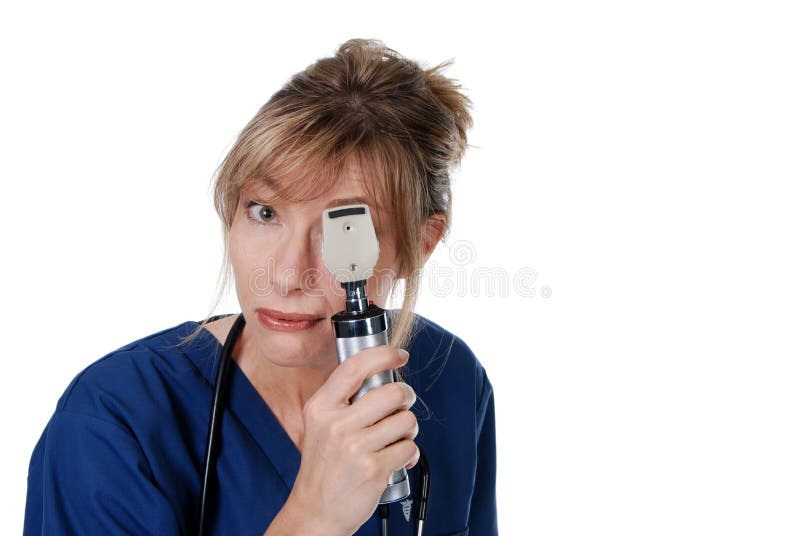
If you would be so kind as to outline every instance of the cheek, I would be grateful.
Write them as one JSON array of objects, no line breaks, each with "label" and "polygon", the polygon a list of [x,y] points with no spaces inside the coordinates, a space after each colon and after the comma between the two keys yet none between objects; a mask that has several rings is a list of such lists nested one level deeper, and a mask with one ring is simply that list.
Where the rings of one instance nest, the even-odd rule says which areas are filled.
[{"label": "cheek", "polygon": [[250,296],[261,296],[268,292],[270,288],[269,275],[266,260],[268,254],[263,245],[258,244],[244,232],[239,229],[232,229],[229,240],[229,256],[237,289],[240,299],[244,299]]},{"label": "cheek", "polygon": [[231,230],[229,241],[230,259],[243,266],[248,265],[252,266],[266,263],[266,259],[271,255],[271,242],[265,239],[257,233],[249,229],[244,225],[240,224],[239,226],[234,226]]},{"label": "cheek", "polygon": [[376,273],[380,273],[384,275],[390,274],[396,277],[397,263],[397,252],[395,242],[390,238],[384,238],[380,239],[380,254],[376,268]]},{"label": "cheek", "polygon": [[340,283],[336,281],[334,277],[326,270],[319,283],[315,288],[319,293],[324,294],[324,299],[329,305],[329,309],[338,311],[344,309],[345,305],[346,294]]},{"label": "cheek", "polygon": [[337,313],[345,308],[344,297],[332,296],[328,295],[326,299],[327,299],[327,305],[328,311],[332,314]]},{"label": "cheek", "polygon": [[234,271],[237,275],[237,276],[241,274],[242,270],[247,269],[251,264],[245,242],[239,233],[233,233],[232,231],[229,244],[229,255]]}]

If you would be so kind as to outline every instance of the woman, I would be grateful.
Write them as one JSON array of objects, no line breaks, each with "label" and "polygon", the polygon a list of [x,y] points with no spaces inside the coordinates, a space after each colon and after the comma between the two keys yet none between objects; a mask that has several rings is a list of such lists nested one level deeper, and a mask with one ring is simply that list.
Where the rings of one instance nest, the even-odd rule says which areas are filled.
[{"label": "woman", "polygon": [[[413,481],[421,447],[430,463],[431,491],[425,534],[496,534],[494,394],[482,366],[461,339],[412,311],[423,265],[448,228],[451,210],[450,171],[461,161],[470,124],[469,101],[441,71],[445,64],[426,70],[376,41],[355,39],[344,43],[333,57],[321,59],[293,77],[250,121],[221,165],[215,182],[215,205],[223,224],[226,254],[223,282],[232,270],[242,313],[186,322],[138,340],[108,354],[78,375],[66,390],[33,453],[29,474],[25,534],[192,534],[198,531],[201,484],[214,381],[223,345],[239,315],[245,323],[234,345],[207,513],[208,534],[378,534],[378,501],[392,472],[405,467]],[[367,296],[382,308],[400,280],[406,287],[402,309],[391,311],[391,343],[365,350],[338,365],[330,317],[344,308],[343,292],[321,260],[321,213],[326,207],[368,203],[381,250],[374,274],[368,281]],[[411,534],[413,498],[389,505],[390,534]],[[347,403],[366,377],[391,368],[406,381],[377,388],[352,403]]]}]

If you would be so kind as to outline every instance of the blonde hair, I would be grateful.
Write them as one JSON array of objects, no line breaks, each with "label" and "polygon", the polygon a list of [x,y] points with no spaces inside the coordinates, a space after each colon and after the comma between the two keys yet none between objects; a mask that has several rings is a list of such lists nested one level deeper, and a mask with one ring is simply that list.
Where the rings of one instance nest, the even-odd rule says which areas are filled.
[{"label": "blonde hair", "polygon": [[[340,46],[334,56],[320,59],[294,76],[264,104],[239,134],[237,140],[217,170],[214,188],[214,205],[223,225],[224,257],[218,281],[218,293],[212,312],[219,304],[228,287],[232,271],[229,248],[230,231],[242,189],[252,183],[263,183],[284,200],[299,201],[316,198],[334,187],[348,162],[357,162],[364,175],[375,179],[364,184],[369,200],[391,217],[385,225],[395,233],[399,275],[389,294],[395,296],[398,281],[404,278],[404,297],[400,311],[388,311],[392,325],[390,345],[403,349],[413,336],[417,324],[414,309],[425,255],[421,250],[424,223],[434,216],[444,238],[451,223],[452,190],[450,172],[458,167],[467,146],[467,130],[472,126],[471,103],[455,80],[445,77],[441,72],[453,63],[452,59],[431,68],[424,68],[376,40],[351,39]],[[184,341],[192,340],[211,318],[206,318]]]}]

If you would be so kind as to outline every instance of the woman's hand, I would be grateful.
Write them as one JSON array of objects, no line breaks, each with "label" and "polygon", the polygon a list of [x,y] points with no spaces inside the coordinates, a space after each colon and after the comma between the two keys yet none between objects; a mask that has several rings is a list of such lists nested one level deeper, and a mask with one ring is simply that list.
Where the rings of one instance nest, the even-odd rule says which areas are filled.
[{"label": "woman's hand", "polygon": [[364,380],[379,372],[399,367],[408,361],[408,352],[385,345],[364,350],[350,357],[337,367],[325,383],[308,401],[303,410],[305,428],[300,469],[287,503],[295,513],[320,526],[315,528],[326,534],[337,535],[341,534],[352,535],[373,513],[392,473],[398,469],[414,467],[419,458],[419,451],[413,440],[419,431],[416,418],[409,409],[417,399],[413,389],[405,383],[394,382],[369,391],[351,405],[349,400],[360,388]]}]

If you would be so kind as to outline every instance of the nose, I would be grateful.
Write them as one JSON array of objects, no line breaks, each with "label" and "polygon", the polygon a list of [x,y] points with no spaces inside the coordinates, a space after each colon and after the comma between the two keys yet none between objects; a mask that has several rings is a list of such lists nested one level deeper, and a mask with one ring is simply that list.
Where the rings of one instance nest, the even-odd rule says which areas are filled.
[{"label": "nose", "polygon": [[319,283],[323,280],[325,268],[321,255],[322,241],[321,230],[318,225],[307,228],[296,228],[292,233],[287,233],[275,252],[275,272],[272,277],[273,288],[277,288],[282,296],[286,296],[296,293],[319,293]]}]

